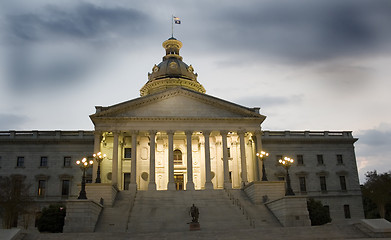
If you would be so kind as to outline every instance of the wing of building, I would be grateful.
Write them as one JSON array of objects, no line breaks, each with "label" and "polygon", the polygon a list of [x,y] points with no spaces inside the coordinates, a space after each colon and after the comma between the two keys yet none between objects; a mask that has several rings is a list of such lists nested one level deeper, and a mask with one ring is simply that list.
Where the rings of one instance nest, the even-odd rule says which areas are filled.
[{"label": "wing of building", "polygon": [[[182,43],[173,37],[162,43],[166,53],[161,62],[153,67],[147,82],[140,90],[141,97],[110,106],[97,106],[95,113],[90,116],[96,131],[0,131],[0,176],[21,176],[31,185],[30,193],[41,206],[36,209],[48,204],[76,198],[79,193],[82,172],[74,162],[85,157],[91,157],[95,153],[100,152],[106,156],[101,163],[95,162],[87,172],[87,195],[111,203],[115,200],[110,194],[103,196],[105,190],[118,192],[136,189],[140,192],[161,191],[179,191],[233,189],[241,189],[254,204],[265,204],[284,197],[287,169],[281,166],[278,161],[286,156],[295,159],[289,170],[290,184],[296,197],[312,197],[320,201],[328,208],[333,221],[363,218],[363,213],[354,146],[356,140],[350,131],[333,132],[325,131],[263,131],[261,126],[266,117],[260,113],[260,108],[243,106],[206,94],[204,88],[198,81],[193,67],[184,63],[179,53]],[[93,188],[99,186],[107,186],[100,196]],[[269,156],[261,159],[256,155],[262,151],[268,152]]]}]

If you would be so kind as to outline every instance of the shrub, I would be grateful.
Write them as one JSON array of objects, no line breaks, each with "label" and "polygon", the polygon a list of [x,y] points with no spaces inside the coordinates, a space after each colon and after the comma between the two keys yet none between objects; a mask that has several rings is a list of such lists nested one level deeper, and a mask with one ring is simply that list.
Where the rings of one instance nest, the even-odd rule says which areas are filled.
[{"label": "shrub", "polygon": [[42,210],[42,214],[41,215],[37,221],[37,226],[39,231],[42,232],[50,232],[54,233],[63,232],[64,220],[66,213],[66,208],[62,205],[49,205],[49,207]]},{"label": "shrub", "polygon": [[322,205],[323,204],[319,201],[317,201],[312,198],[309,198],[307,202],[307,207],[309,212],[309,216],[311,221],[311,225],[313,226],[327,224],[325,223],[331,222],[331,220],[328,209]]}]

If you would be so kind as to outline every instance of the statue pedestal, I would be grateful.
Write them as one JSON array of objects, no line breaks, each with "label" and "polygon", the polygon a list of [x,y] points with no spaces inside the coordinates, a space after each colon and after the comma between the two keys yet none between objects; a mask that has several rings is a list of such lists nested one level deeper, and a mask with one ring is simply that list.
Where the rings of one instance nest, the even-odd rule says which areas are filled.
[{"label": "statue pedestal", "polygon": [[195,231],[200,230],[200,224],[197,222],[191,222],[190,225],[190,231]]}]

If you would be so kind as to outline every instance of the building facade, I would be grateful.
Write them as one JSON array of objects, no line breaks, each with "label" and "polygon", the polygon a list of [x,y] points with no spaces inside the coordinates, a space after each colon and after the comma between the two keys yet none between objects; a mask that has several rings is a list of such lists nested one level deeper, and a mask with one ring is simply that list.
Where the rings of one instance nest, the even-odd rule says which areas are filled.
[{"label": "building facade", "polygon": [[[111,184],[120,190],[137,189],[141,191],[168,190],[240,189],[253,182],[257,182],[266,177],[270,181],[284,181],[286,176],[285,169],[278,164],[278,160],[287,155],[295,160],[290,170],[293,191],[298,195],[312,197],[319,200],[328,207],[333,220],[340,220],[352,218],[363,218],[363,213],[354,146],[355,139],[349,131],[338,132],[284,131],[263,131],[261,125],[266,117],[259,113],[259,108],[248,108],[205,94],[205,89],[198,81],[193,67],[184,63],[179,53],[182,43],[174,38],[170,38],[162,44],[166,52],[162,62],[152,67],[152,72],[148,74],[148,81],[140,90],[141,97],[107,107],[97,106],[95,114],[89,115],[95,127],[95,131],[0,131],[0,176],[18,175],[23,177],[31,184],[30,193],[43,205],[76,197],[80,189],[79,184],[82,172],[74,162],[84,157],[91,157],[93,153],[101,152],[106,155],[100,165],[100,175],[101,183]],[[96,182],[98,166],[96,162],[87,174],[87,182]],[[256,155],[261,151],[267,151],[270,155],[262,161]],[[266,169],[263,177],[262,163]]]}]

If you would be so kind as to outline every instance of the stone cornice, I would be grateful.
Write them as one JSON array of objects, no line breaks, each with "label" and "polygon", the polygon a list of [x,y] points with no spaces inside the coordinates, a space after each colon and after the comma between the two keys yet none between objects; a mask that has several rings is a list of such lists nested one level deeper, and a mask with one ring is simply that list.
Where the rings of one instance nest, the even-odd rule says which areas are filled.
[{"label": "stone cornice", "polygon": [[123,111],[129,108],[135,108],[168,98],[178,95],[187,96],[200,101],[207,104],[234,112],[240,114],[245,115],[264,120],[266,117],[260,114],[253,109],[249,108],[233,103],[224,100],[208,95],[180,87],[169,89],[163,92],[152,94],[125,102],[108,107],[97,107],[97,113],[90,115],[90,117],[93,121],[99,118],[104,118],[109,116]]}]

